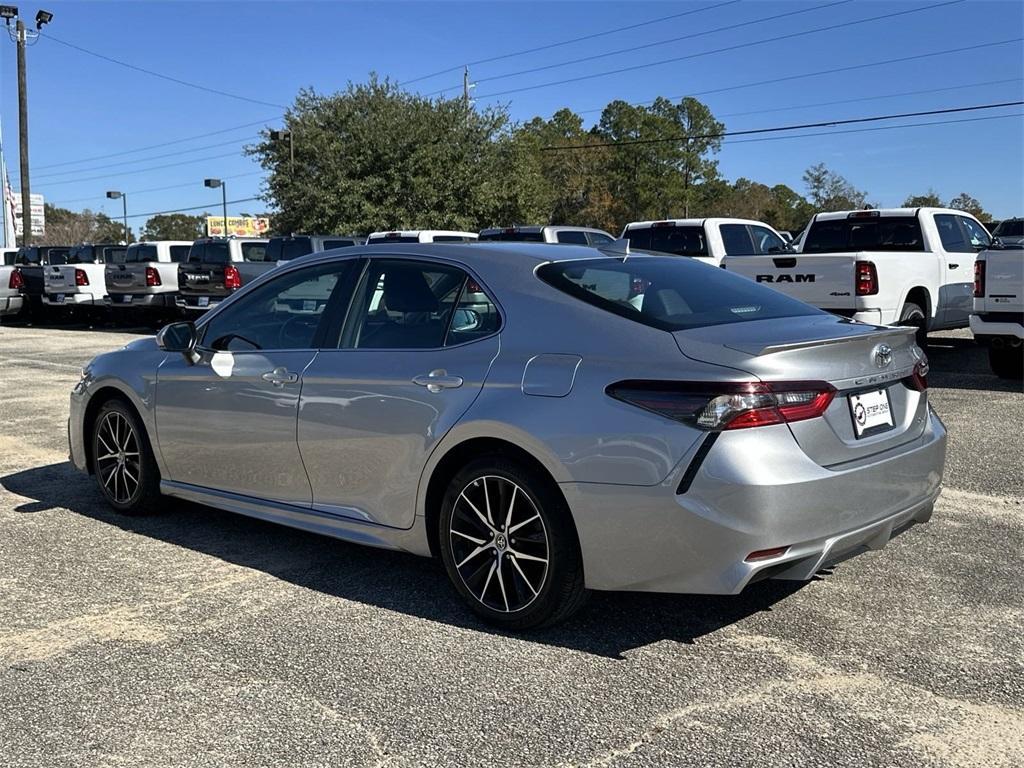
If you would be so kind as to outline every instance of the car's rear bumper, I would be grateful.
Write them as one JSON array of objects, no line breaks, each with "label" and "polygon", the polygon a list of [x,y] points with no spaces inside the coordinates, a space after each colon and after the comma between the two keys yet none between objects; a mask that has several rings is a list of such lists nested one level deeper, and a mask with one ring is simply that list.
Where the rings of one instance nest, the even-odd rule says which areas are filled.
[{"label": "car's rear bumper", "polygon": [[24,298],[18,294],[14,296],[0,297],[0,315],[11,315],[19,313],[22,309],[24,305]]},{"label": "car's rear bumper", "polygon": [[[102,306],[104,295],[89,293],[72,293],[48,292],[43,294],[42,301],[44,305],[57,307],[64,306],[91,305]],[[64,296],[63,301],[57,299],[58,296]]]},{"label": "car's rear bumper", "polygon": [[104,305],[118,310],[123,309],[144,308],[163,309],[176,307],[175,294],[166,292],[146,294],[118,293],[110,294],[104,298]]},{"label": "car's rear bumper", "polygon": [[[929,423],[921,436],[891,451],[829,470],[813,462],[797,446],[786,425],[722,433],[714,443],[684,493],[676,493],[693,457],[689,455],[664,483],[657,486],[628,486],[593,483],[566,483],[561,486],[571,508],[581,544],[586,584],[592,589],[722,594],[736,594],[751,582],[766,577],[808,579],[824,565],[866,548],[879,548],[906,525],[927,520],[940,489],[946,451],[946,431],[929,408]],[[752,553],[786,546],[784,553],[748,562]]]},{"label": "car's rear bumper", "polygon": [[970,329],[975,336],[1006,336],[1024,339],[1024,326],[1019,323],[1007,322],[996,322],[986,321],[976,314],[970,314],[969,319]]},{"label": "car's rear bumper", "polygon": [[[179,294],[175,300],[176,307],[187,312],[202,313],[217,306],[222,301],[228,297],[207,297],[183,296]],[[206,299],[209,303],[203,304],[201,299]]]}]

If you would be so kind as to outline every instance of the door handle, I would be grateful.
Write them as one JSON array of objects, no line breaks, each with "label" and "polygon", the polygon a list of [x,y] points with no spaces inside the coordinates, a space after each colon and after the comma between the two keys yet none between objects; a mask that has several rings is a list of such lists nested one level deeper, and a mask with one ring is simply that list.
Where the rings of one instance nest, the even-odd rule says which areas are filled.
[{"label": "door handle", "polygon": [[298,379],[298,375],[290,372],[285,367],[280,367],[268,372],[262,374],[261,378],[275,386],[282,387],[288,383],[295,383]]},{"label": "door handle", "polygon": [[957,263],[949,263],[948,266],[949,268],[954,269],[958,268],[960,265]]},{"label": "door handle", "polygon": [[463,378],[458,376],[448,375],[446,371],[442,369],[436,369],[425,375],[420,375],[413,378],[412,382],[417,385],[426,387],[429,392],[434,393],[439,393],[444,389],[461,387],[463,383]]}]

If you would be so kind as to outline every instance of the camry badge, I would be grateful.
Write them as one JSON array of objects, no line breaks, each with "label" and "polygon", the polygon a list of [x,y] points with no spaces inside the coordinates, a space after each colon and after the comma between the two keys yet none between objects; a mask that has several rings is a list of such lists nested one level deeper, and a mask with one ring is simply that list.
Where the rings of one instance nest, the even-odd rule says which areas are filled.
[{"label": "camry badge", "polygon": [[893,355],[891,347],[887,344],[884,343],[877,346],[873,351],[872,355],[875,365],[879,368],[884,368],[888,366],[892,363]]}]

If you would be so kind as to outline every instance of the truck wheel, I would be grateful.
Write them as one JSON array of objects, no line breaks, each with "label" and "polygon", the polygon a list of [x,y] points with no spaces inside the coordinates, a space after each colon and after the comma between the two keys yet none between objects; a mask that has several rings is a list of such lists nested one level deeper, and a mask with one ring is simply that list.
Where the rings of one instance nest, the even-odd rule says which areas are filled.
[{"label": "truck wheel", "polygon": [[924,350],[927,344],[927,322],[923,309],[918,305],[911,302],[906,302],[902,308],[898,322],[899,326],[911,326],[917,328],[915,336],[917,345]]},{"label": "truck wheel", "polygon": [[999,378],[1020,380],[1024,378],[1024,345],[1015,346],[1002,346],[998,347],[989,345],[989,362],[992,370]]}]

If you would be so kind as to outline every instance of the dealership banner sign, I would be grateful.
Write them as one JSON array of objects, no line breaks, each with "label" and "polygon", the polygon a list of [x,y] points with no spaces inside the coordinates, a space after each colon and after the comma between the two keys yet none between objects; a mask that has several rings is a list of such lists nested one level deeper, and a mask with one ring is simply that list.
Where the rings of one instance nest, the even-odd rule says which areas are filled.
[{"label": "dealership banner sign", "polygon": [[207,216],[206,225],[208,236],[215,237],[233,236],[244,237],[265,237],[269,231],[270,226],[268,217],[227,217],[227,232],[225,232],[225,220],[223,216]]}]

